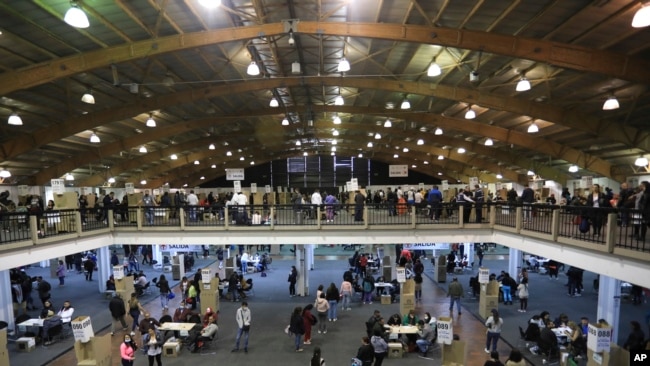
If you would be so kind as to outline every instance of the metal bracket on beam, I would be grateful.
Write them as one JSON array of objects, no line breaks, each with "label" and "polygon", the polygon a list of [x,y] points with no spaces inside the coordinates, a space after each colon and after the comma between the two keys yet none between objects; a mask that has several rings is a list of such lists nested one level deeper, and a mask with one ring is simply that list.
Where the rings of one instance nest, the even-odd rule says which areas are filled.
[{"label": "metal bracket on beam", "polygon": [[297,31],[297,26],[299,22],[299,19],[286,19],[288,20],[283,20],[281,21],[283,25],[284,29],[284,32],[287,33],[291,32],[296,33]]}]

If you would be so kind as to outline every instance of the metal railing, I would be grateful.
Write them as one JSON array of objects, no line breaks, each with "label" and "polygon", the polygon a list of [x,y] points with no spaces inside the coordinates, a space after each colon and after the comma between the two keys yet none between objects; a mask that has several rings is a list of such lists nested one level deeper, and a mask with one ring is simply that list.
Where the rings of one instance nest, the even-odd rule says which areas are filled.
[{"label": "metal railing", "polygon": [[[443,204],[436,208],[409,206],[364,205],[359,212],[354,205],[256,205],[217,207],[129,207],[106,211],[55,210],[40,213],[14,212],[0,213],[1,232],[0,245],[5,244],[35,245],[54,237],[93,235],[93,232],[123,230],[149,231],[164,228],[168,230],[244,230],[248,227],[270,230],[326,230],[330,228],[363,229],[384,228],[434,230],[438,227],[453,228],[462,228],[469,224],[473,228],[494,228],[564,244],[581,246],[612,253],[619,249],[650,254],[650,237],[644,240],[647,229],[647,221],[638,210],[619,211],[615,209],[537,204],[532,205],[489,203],[482,206],[482,223],[476,223],[476,207],[451,204]],[[461,219],[471,210],[466,222]],[[590,222],[587,230],[585,221]]]}]

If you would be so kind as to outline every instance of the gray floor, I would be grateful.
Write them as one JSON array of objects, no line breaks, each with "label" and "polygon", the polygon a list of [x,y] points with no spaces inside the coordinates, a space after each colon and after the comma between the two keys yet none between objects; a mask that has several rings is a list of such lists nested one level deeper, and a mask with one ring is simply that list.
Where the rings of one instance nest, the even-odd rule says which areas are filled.
[{"label": "gray floor", "polygon": [[[221,308],[219,337],[214,354],[200,355],[184,353],[181,358],[163,358],[164,365],[184,365],[195,360],[201,364],[207,364],[201,360],[208,358],[210,363],[243,364],[292,365],[306,365],[314,347],[320,346],[329,365],[345,365],[356,352],[365,329],[364,324],[374,308],[379,308],[384,315],[399,312],[399,305],[361,305],[357,300],[352,311],[339,313],[339,322],[327,324],[331,327],[326,335],[315,334],[313,344],[300,354],[293,353],[293,341],[283,333],[293,307],[311,303],[313,298],[289,298],[286,279],[289,267],[293,264],[289,250],[291,246],[285,246],[281,257],[276,258],[268,277],[262,278],[257,274],[253,274],[256,295],[249,300],[253,316],[253,323],[248,354],[229,352],[234,343],[235,333],[234,316],[238,303],[223,302]],[[545,276],[531,273],[530,280],[531,295],[528,313],[517,313],[517,306],[499,306],[505,321],[503,340],[515,347],[519,338],[517,326],[524,325],[533,314],[548,310],[554,317],[563,311],[572,319],[578,319],[583,315],[595,320],[597,295],[591,285],[594,275],[585,272],[584,281],[586,290],[581,298],[573,298],[566,296],[566,276],[560,274],[560,281],[550,280]],[[64,300],[71,299],[76,310],[75,315],[90,314],[96,331],[106,329],[110,323],[107,300],[97,292],[97,282],[86,282],[81,274],[70,273],[65,288],[56,288],[56,280],[51,281],[54,285],[53,298],[55,306],[60,306]],[[9,345],[11,365],[45,365],[58,355],[71,350],[72,338],[55,344],[46,349],[39,347],[31,353],[17,353],[13,344]],[[340,283],[342,274],[348,265],[343,258],[352,253],[339,251],[339,260],[317,260],[314,271],[310,272],[310,286],[313,293],[318,284]],[[621,309],[621,324],[629,324],[630,320],[643,321],[648,308],[647,304],[638,306],[623,302]],[[487,255],[483,264],[495,272],[508,267],[507,256],[497,255]],[[412,354],[400,361],[400,365],[412,365],[432,362]],[[478,313],[478,301],[467,297],[462,305],[472,314]],[[426,263],[429,281],[425,281],[424,292],[431,292],[434,285],[430,263]],[[31,268],[27,271],[31,275],[49,275],[49,269]],[[323,256],[337,254],[336,249],[318,248],[316,254]],[[471,273],[458,276],[466,290]],[[135,365],[147,365],[146,357],[140,353]],[[541,365],[541,358],[526,356],[532,363]],[[628,332],[624,325],[618,338],[624,340]],[[156,301],[155,291],[143,301]],[[150,278],[161,273],[147,269]],[[204,261],[198,258],[197,266],[213,260]],[[448,301],[444,299],[431,299],[436,302]],[[445,290],[447,284],[440,284]]]}]

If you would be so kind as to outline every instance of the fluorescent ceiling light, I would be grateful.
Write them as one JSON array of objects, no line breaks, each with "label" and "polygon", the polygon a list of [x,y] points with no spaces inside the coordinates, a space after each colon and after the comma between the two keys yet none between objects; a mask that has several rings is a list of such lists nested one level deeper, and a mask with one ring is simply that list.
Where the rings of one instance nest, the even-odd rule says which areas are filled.
[{"label": "fluorescent ceiling light", "polygon": [[632,21],[632,27],[636,28],[640,28],[650,26],[650,5],[646,4],[636,12]]},{"label": "fluorescent ceiling light", "polygon": [[537,133],[539,130],[538,126],[534,122],[528,127],[527,132],[530,133]]},{"label": "fluorescent ceiling light", "polygon": [[444,156],[443,155],[439,155],[437,159],[440,160],[444,160]]},{"label": "fluorescent ceiling light", "polygon": [[140,182],[141,185],[146,185],[147,183],[148,182],[144,179],[143,178]]},{"label": "fluorescent ceiling light", "polygon": [[201,175],[200,180],[204,180],[205,178],[206,177],[202,176]]},{"label": "fluorescent ceiling light", "polygon": [[23,125],[23,122],[21,118],[18,114],[14,112],[14,113],[11,114],[8,119],[8,124],[10,125],[14,125],[19,126]]},{"label": "fluorescent ceiling light", "polygon": [[429,67],[427,71],[427,76],[432,77],[438,76],[441,75],[441,69],[439,65],[437,63],[433,62],[432,62]]},{"label": "fluorescent ceiling light", "polygon": [[359,153],[358,156],[358,158],[363,158],[363,154],[361,153]]},{"label": "fluorescent ceiling light", "polygon": [[257,65],[255,61],[251,61],[247,69],[247,74],[252,76],[256,76],[260,74],[260,70],[258,65]]},{"label": "fluorescent ceiling light", "polygon": [[245,159],[243,156],[239,158],[240,161],[244,161]]},{"label": "fluorescent ceiling light", "polygon": [[283,118],[281,125],[282,123],[282,126],[288,126],[289,124],[289,122],[287,118],[285,118],[287,117]]},{"label": "fluorescent ceiling light", "polygon": [[175,154],[172,154],[170,157],[171,160],[177,160],[178,158],[179,157]]},{"label": "fluorescent ceiling light", "polygon": [[200,164],[199,160],[195,160],[194,163],[194,165],[199,165]]},{"label": "fluorescent ceiling light", "polygon": [[339,136],[339,131],[335,129],[334,128],[333,133],[332,131],[333,136]]},{"label": "fluorescent ceiling light", "polygon": [[81,101],[88,104],[95,104],[95,99],[91,91],[88,91],[82,96]]},{"label": "fluorescent ceiling light", "polygon": [[305,152],[303,152],[303,156],[308,156],[308,154],[305,150]]},{"label": "fluorescent ceiling light", "polygon": [[274,108],[279,106],[279,104],[278,100],[274,97],[270,100],[269,106]]},{"label": "fluorescent ceiling light", "polygon": [[215,169],[216,168],[216,164],[214,164],[210,166],[212,167],[210,168]]},{"label": "fluorescent ceiling light", "polygon": [[89,28],[89,21],[87,16],[84,11],[79,8],[77,2],[71,2],[71,6],[66,13],[64,17],[64,21],[68,24],[74,27],[79,28]]},{"label": "fluorescent ceiling light", "polygon": [[379,133],[375,133],[374,138],[377,139],[381,139],[381,135]]},{"label": "fluorescent ceiling light", "polygon": [[602,107],[602,110],[614,110],[619,108],[620,106],[618,101],[616,97],[612,95],[613,96],[608,97],[608,98],[604,103]]},{"label": "fluorescent ceiling light", "polygon": [[337,151],[337,147],[336,146],[332,146],[331,149],[332,152],[336,152]]},{"label": "fluorescent ceiling light", "polygon": [[108,183],[112,184],[116,182],[116,179],[114,177],[110,177],[108,180]]},{"label": "fluorescent ceiling light", "polygon": [[348,60],[347,60],[344,56],[339,62],[337,69],[338,72],[346,72],[350,70],[350,64]]},{"label": "fluorescent ceiling light", "polygon": [[526,78],[522,77],[518,82],[516,86],[516,91],[519,92],[527,91],[531,89],[531,85],[529,81]]},{"label": "fluorescent ceiling light", "polygon": [[394,154],[393,158],[399,158],[399,155],[398,154]]},{"label": "fluorescent ceiling light", "polygon": [[406,147],[404,147],[403,150],[404,153],[408,152],[410,150]]},{"label": "fluorescent ceiling light", "polygon": [[232,152],[231,151],[227,151],[226,155],[228,156],[232,156]]},{"label": "fluorescent ceiling light", "polygon": [[368,142],[367,145],[368,148],[372,148],[373,147],[373,143],[372,142]]},{"label": "fluorescent ceiling light", "polygon": [[90,142],[93,143],[100,143],[101,141],[99,137],[93,132],[90,137]]},{"label": "fluorescent ceiling light", "polygon": [[301,146],[301,141],[299,140],[298,139],[295,143],[296,146]]},{"label": "fluorescent ceiling light", "polygon": [[504,177],[500,174],[496,174],[496,178],[498,179],[502,179]]},{"label": "fluorescent ceiling light", "polygon": [[422,162],[426,165],[430,164],[429,163],[429,162],[425,160],[425,161]]},{"label": "fluorescent ceiling light", "polygon": [[341,120],[339,116],[337,115],[336,114],[333,118],[333,123],[337,125],[340,124],[341,124]]},{"label": "fluorescent ceiling light", "polygon": [[466,151],[463,147],[459,147],[457,150],[458,153],[460,154],[464,154]]},{"label": "fluorescent ceiling light", "polygon": [[250,165],[255,165],[255,162],[254,161],[250,161]]},{"label": "fluorescent ceiling light", "polygon": [[441,135],[443,134],[443,130],[442,129],[438,127],[437,129],[436,127],[434,134],[437,135]]}]

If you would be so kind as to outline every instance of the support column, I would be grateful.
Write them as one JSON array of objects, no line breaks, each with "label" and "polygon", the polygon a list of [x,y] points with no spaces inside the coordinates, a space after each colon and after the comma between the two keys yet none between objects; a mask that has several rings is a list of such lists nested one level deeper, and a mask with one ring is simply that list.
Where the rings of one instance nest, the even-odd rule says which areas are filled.
[{"label": "support column", "polygon": [[[465,253],[467,254],[468,258],[468,264],[471,266],[474,261],[475,253],[474,249],[475,245],[475,243],[468,243],[466,244]],[[477,266],[478,269],[478,263],[475,263]],[[472,268],[473,269],[474,269],[473,265]]]},{"label": "support column", "polygon": [[159,245],[155,244],[157,245],[151,245],[152,255],[152,259],[157,261],[157,263],[162,264],[163,264],[163,258],[161,250]]},{"label": "support column", "polygon": [[106,282],[109,278],[112,273],[112,266],[110,263],[110,258],[111,254],[109,246],[101,247],[97,249],[97,269],[98,289],[100,293],[104,293],[106,290]]},{"label": "support column", "polygon": [[612,328],[612,341],[615,342],[618,338],[618,334],[620,311],[621,281],[608,276],[600,275],[599,284],[597,310],[597,319],[589,322],[596,323],[598,319],[604,319],[609,323]]},{"label": "support column", "polygon": [[273,255],[279,255],[280,253],[280,245],[271,245],[271,249],[270,254]]},{"label": "support column", "polygon": [[522,262],[522,253],[520,250],[509,248],[509,261],[508,272],[512,278],[516,279],[520,269]]},{"label": "support column", "polygon": [[296,292],[298,296],[307,296],[309,293],[309,271],[307,266],[305,262],[305,245],[296,245],[295,258],[295,265],[297,269],[299,274],[296,286]]},{"label": "support column", "polygon": [[10,275],[9,270],[2,270],[0,273],[0,284],[2,284],[0,287],[0,319],[2,319],[8,323],[8,329],[15,329],[14,315],[13,310]]},{"label": "support column", "polygon": [[310,270],[314,270],[314,257],[315,245],[313,244],[306,244],[305,246],[304,244],[305,250],[305,255],[306,267]]}]

